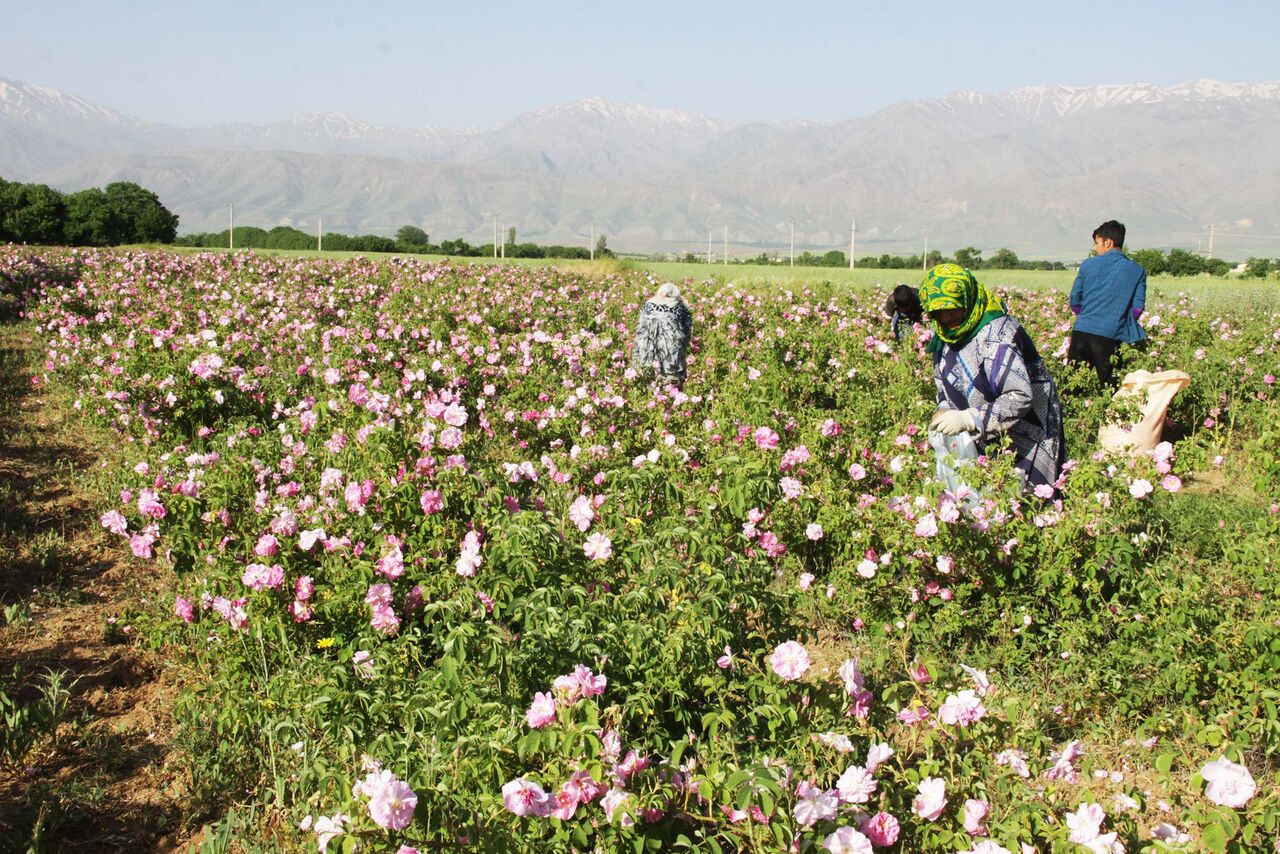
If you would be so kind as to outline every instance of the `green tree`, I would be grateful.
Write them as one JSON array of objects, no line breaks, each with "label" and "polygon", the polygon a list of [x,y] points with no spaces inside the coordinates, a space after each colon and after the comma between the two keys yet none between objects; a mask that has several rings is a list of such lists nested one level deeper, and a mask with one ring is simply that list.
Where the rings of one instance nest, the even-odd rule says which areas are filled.
[{"label": "green tree", "polygon": [[1246,262],[1244,276],[1256,278],[1264,278],[1271,272],[1273,268],[1271,259],[1251,257]]},{"label": "green tree", "polygon": [[602,234],[596,241],[595,254],[598,257],[613,257],[613,252],[607,248],[607,243],[606,236]]},{"label": "green tree", "polygon": [[393,239],[375,235],[360,235],[353,238],[351,247],[354,251],[387,253],[397,251],[397,244]]},{"label": "green tree", "polygon": [[420,227],[412,225],[404,225],[396,233],[395,239],[402,251],[413,252],[425,252],[430,245],[429,235]]},{"label": "green tree", "polygon": [[266,248],[295,250],[304,249],[314,249],[316,244],[316,238],[296,228],[288,226],[277,226],[267,232],[265,244]]},{"label": "green tree", "polygon": [[173,243],[176,238],[179,217],[164,207],[155,193],[132,182],[115,182],[104,187],[104,194],[113,214],[120,221],[120,232],[113,241],[117,243]]},{"label": "green tree", "polygon": [[[264,229],[254,226],[237,226],[234,230],[234,248],[238,249],[247,248],[266,248],[268,233]],[[226,234],[224,230],[223,234],[224,238]],[[223,246],[227,245],[224,241]]]},{"label": "green tree", "polygon": [[123,224],[103,191],[95,187],[66,195],[66,219],[64,229],[64,239],[71,245],[106,246],[119,242],[123,229]]},{"label": "green tree", "polygon": [[1150,276],[1166,272],[1168,268],[1165,256],[1161,250],[1152,248],[1133,251],[1128,254],[1131,259],[1142,266]]},{"label": "green tree", "polygon": [[3,199],[0,203],[0,213],[3,217],[0,228],[6,239],[21,243],[44,244],[60,244],[64,237],[66,211],[65,200],[61,193],[43,184],[8,183],[3,189]]},{"label": "green tree", "polygon": [[995,252],[992,256],[984,265],[994,269],[1017,269],[1020,263],[1018,258],[1014,252],[1007,248],[1002,247]]},{"label": "green tree", "polygon": [[511,226],[508,230],[506,244],[509,246],[514,246],[516,243],[516,228]]},{"label": "green tree", "polygon": [[1169,274],[1176,276],[1185,276],[1196,275],[1206,271],[1206,263],[1203,257],[1183,249],[1171,249],[1166,260],[1166,269]]},{"label": "green tree", "polygon": [[5,223],[10,203],[10,192],[11,183],[0,177],[0,243],[12,241],[12,238],[7,231]]},{"label": "green tree", "polygon": [[831,267],[843,267],[847,266],[847,258],[844,252],[839,250],[832,250],[823,255],[820,262],[822,266]]},{"label": "green tree", "polygon": [[935,249],[928,252],[924,266],[931,268],[943,262],[944,258],[941,252]]},{"label": "green tree", "polygon": [[323,234],[322,239],[322,245],[325,250],[334,251],[348,251],[352,249],[352,238],[345,234],[331,232]]},{"label": "green tree", "polygon": [[545,257],[545,250],[537,244],[533,243],[525,243],[523,244],[512,244],[508,246],[507,251],[508,257],[525,258],[541,258]]},{"label": "green tree", "polygon": [[1205,260],[1205,272],[1213,276],[1222,277],[1226,275],[1234,265],[1230,262],[1220,258]]},{"label": "green tree", "polygon": [[980,268],[982,265],[982,251],[972,246],[968,246],[956,251],[955,256],[956,263],[971,270]]},{"label": "green tree", "polygon": [[544,248],[544,257],[551,258],[574,259],[588,259],[591,255],[586,247],[575,246],[551,245]]},{"label": "green tree", "polygon": [[475,254],[472,248],[465,240],[460,238],[453,240],[445,240],[440,246],[441,253],[446,255],[467,256]]}]

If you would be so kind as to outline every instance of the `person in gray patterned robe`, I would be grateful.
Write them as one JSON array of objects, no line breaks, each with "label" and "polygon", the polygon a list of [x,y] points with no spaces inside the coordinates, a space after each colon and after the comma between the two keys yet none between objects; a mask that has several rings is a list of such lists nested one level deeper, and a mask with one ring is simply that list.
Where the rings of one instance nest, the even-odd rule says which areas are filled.
[{"label": "person in gray patterned robe", "polygon": [[1017,466],[1028,486],[1044,497],[1057,495],[1056,484],[1067,456],[1061,406],[1055,384],[1029,335],[1017,320],[1008,315],[1001,301],[965,268],[955,264],[941,264],[928,271],[921,286],[921,303],[932,319],[934,334],[927,348],[933,359],[933,372],[939,408],[929,427],[943,434],[974,433],[980,451],[1001,435],[1007,435],[1015,453]]},{"label": "person in gray patterned robe", "polygon": [[641,374],[682,388],[686,378],[686,358],[692,330],[692,314],[676,286],[665,282],[642,307],[637,325],[633,364]]},{"label": "person in gray patterned robe", "polygon": [[1008,434],[1015,451],[1017,468],[1023,472],[1030,487],[1056,484],[1066,457],[1062,412],[1055,383],[1026,331],[1017,320],[1005,314],[985,325],[974,338],[958,350],[946,345],[933,355],[933,372],[939,405],[945,409],[967,411],[975,425],[980,448],[1000,434]]}]

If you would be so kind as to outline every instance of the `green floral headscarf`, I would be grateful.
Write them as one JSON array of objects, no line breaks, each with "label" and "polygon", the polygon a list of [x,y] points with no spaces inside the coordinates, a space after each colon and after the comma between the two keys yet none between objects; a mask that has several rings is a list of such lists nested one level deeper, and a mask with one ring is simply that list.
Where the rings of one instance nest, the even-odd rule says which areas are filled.
[{"label": "green floral headscarf", "polygon": [[947,327],[935,320],[933,324],[933,336],[927,348],[930,353],[936,353],[947,343],[957,350],[968,343],[985,325],[1006,313],[1001,301],[988,289],[976,280],[971,271],[957,264],[946,263],[935,266],[924,277],[920,294],[923,309],[927,312],[950,309],[963,309],[966,313],[961,323],[954,327]]}]

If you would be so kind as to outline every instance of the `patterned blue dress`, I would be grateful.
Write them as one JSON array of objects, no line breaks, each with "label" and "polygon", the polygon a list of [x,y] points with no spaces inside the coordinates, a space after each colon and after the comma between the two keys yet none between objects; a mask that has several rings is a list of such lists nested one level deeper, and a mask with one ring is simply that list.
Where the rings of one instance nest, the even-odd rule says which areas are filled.
[{"label": "patterned blue dress", "polygon": [[648,300],[642,308],[637,327],[633,363],[638,370],[652,372],[658,379],[683,383],[686,376],[686,357],[692,329],[692,315],[682,301],[670,305]]},{"label": "patterned blue dress", "polygon": [[1027,333],[1015,319],[1006,315],[990,322],[959,350],[945,344],[933,358],[933,370],[938,402],[942,408],[970,410],[980,431],[978,442],[980,449],[1003,432],[1008,434],[1016,455],[1016,466],[1025,476],[1030,487],[1055,484],[1066,458],[1066,448],[1061,407],[1055,383]]}]

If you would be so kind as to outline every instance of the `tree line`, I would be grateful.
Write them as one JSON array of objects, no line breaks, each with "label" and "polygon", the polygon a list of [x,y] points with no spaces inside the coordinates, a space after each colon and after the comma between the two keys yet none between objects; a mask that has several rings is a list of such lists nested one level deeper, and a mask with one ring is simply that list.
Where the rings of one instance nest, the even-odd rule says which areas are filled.
[{"label": "tree line", "polygon": [[[328,231],[319,238],[323,250],[342,251],[429,254],[471,257],[493,257],[494,243],[473,245],[460,238],[432,243],[429,234],[419,227],[407,224],[398,230],[394,238],[375,235],[349,235]],[[234,228],[233,241],[235,247],[298,250],[317,249],[317,237],[290,226],[278,226],[269,230],[251,226],[243,226]],[[498,248],[498,253],[508,258],[589,259],[592,253],[587,247],[516,243],[516,230],[511,228]],[[210,248],[226,247],[230,244],[228,230],[217,232],[186,234],[177,239],[177,245]],[[603,235],[597,238],[595,256],[608,257],[613,254],[607,247],[607,239]]]},{"label": "tree line", "polygon": [[[955,256],[947,257],[939,250],[931,250],[926,257],[919,255],[892,255],[888,253],[858,257],[857,267],[877,269],[923,269],[951,260],[970,269],[1064,270],[1066,265],[1062,261],[1022,260],[1011,250],[1002,247],[987,259],[982,259],[982,251],[970,246],[956,251]],[[805,251],[795,256],[795,265],[810,267],[848,267],[848,257],[842,250],[832,250],[820,255]],[[790,257],[763,252],[756,256],[731,262],[767,265],[790,264]],[[682,260],[689,263],[705,262],[706,258],[688,252]]]},{"label": "tree line", "polygon": [[114,182],[101,189],[93,188],[65,194],[44,184],[12,182],[0,178],[0,242],[52,245],[103,246],[134,243],[173,243],[177,235],[178,217],[167,209],[153,192],[131,182]]},{"label": "tree line", "polygon": [[[43,184],[12,182],[0,178],[0,242],[53,245],[104,246],[137,243],[158,243],[194,247],[217,248],[229,246],[228,230],[177,236],[178,216],[169,211],[153,192],[133,182],[116,182],[67,194]],[[490,258],[495,254],[493,243],[473,245],[461,238],[432,243],[428,234],[418,226],[404,225],[394,237],[324,233],[321,240],[324,249],[338,251],[433,254]],[[864,268],[920,269],[950,260],[972,269],[1066,270],[1061,261],[1024,260],[1004,246],[985,258],[981,249],[969,246],[957,250],[950,259],[935,249],[926,256],[881,254],[859,257],[857,265]],[[1184,249],[1163,250],[1150,248],[1125,253],[1153,275],[1189,276],[1203,274],[1224,276],[1236,265],[1220,258],[1210,259]],[[235,247],[298,250],[316,249],[316,237],[288,225],[269,229],[240,225],[232,235]],[[510,228],[496,253],[509,258],[587,259],[593,255],[587,247],[516,242],[516,229]],[[795,265],[809,267],[847,267],[849,257],[841,250],[817,254],[805,251],[795,257]],[[1243,276],[1263,278],[1280,272],[1280,259],[1251,257],[1246,262]],[[731,263],[788,264],[791,258],[763,252]],[[613,256],[603,235],[597,239],[594,255],[601,257]],[[687,253],[682,260],[691,264],[705,261],[702,255]]]}]

